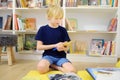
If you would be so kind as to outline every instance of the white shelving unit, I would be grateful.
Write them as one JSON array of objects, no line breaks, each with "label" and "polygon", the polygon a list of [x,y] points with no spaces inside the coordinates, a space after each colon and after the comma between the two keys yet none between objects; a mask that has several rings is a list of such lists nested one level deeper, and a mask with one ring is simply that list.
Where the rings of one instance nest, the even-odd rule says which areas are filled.
[{"label": "white shelving unit", "polygon": [[[71,60],[89,62],[104,62],[102,63],[107,62],[112,62],[112,63],[117,61],[117,58],[120,57],[119,51],[120,52],[119,48],[120,46],[119,47],[120,41],[119,42],[120,38],[120,13],[119,15],[120,11],[120,4],[119,7],[111,7],[95,6],[88,6],[72,7],[66,7],[65,9],[67,19],[68,18],[73,18],[77,19],[77,22],[78,26],[76,31],[70,31],[68,32],[72,40],[81,40],[86,41],[89,45],[87,45],[90,46],[91,39],[104,39],[106,41],[114,41],[116,42],[115,51],[115,55],[113,56],[107,56],[95,57],[86,55],[74,54],[69,54],[68,56]],[[113,31],[109,32],[107,29],[110,21],[112,18],[116,16],[117,15],[118,17],[118,22],[117,31]],[[86,54],[90,53],[89,52],[89,47],[88,48],[88,50]]]},{"label": "white shelving unit", "polygon": [[[120,57],[120,45],[119,47],[120,41],[120,5],[118,7],[114,7],[96,6],[89,6],[71,7],[65,7],[65,1],[63,1],[63,7],[65,15],[66,18],[76,18],[78,23],[78,27],[76,31],[68,31],[68,33],[70,36],[71,40],[83,40],[87,42],[90,44],[91,39],[96,38],[103,39],[107,41],[109,40],[116,41],[115,54],[115,56],[110,56],[94,57],[86,55],[74,54],[68,54],[68,58],[73,61],[93,62],[100,62],[104,63],[106,62],[110,63],[114,63],[116,62],[118,57]],[[1,16],[5,17],[8,13],[11,14],[11,13],[20,15],[21,16],[24,18],[27,17],[32,17],[36,18],[36,24],[37,30],[38,30],[40,26],[47,24],[46,12],[46,8],[16,8],[15,5],[15,0],[13,0],[13,8],[11,9],[0,9],[0,16]],[[118,17],[118,22],[117,31],[108,32],[107,29],[109,23],[111,18],[115,17],[117,13]],[[26,59],[27,56],[27,59],[39,59],[39,57],[37,56],[41,56],[41,54],[37,55],[33,54],[28,55],[24,54],[19,54],[18,55],[19,51],[16,55],[17,58],[21,58]],[[14,28],[12,32],[13,32],[17,34],[36,34],[37,31],[15,31],[15,29]],[[63,25],[65,25],[65,21],[64,20]],[[4,22],[5,24],[5,20],[3,20]],[[118,4],[120,4],[120,1],[119,2]],[[21,52],[24,53],[25,51]],[[12,26],[15,27],[14,25]],[[90,31],[93,30],[95,31]],[[14,21],[12,22],[14,23]],[[2,33],[4,33],[3,31]],[[22,57],[23,56],[25,57]]]}]

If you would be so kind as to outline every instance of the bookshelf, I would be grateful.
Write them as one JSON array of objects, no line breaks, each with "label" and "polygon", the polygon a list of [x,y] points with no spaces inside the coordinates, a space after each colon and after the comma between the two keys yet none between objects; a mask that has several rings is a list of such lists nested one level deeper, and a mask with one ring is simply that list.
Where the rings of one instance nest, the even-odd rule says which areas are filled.
[{"label": "bookshelf", "polygon": [[[79,40],[86,41],[88,45],[87,49],[86,50],[86,54],[76,54],[72,53],[68,54],[68,58],[72,59],[70,60],[81,61],[86,61],[105,62],[115,62],[117,61],[117,57],[120,57],[119,51],[120,52],[119,46],[120,42],[120,14],[117,13],[120,13],[120,5],[117,6],[119,7],[112,7],[104,5],[86,5],[86,3],[83,5],[76,6],[79,5],[75,2],[73,2],[74,4],[75,5],[69,4],[73,6],[67,6],[66,8],[66,3],[67,5],[69,0],[63,0],[62,7],[64,10],[65,15],[64,18],[73,18],[77,19],[77,26],[76,30],[72,31],[68,31],[68,33],[70,36],[71,40]],[[19,35],[19,34],[23,34],[24,36],[27,34],[36,34],[36,33],[40,26],[44,25],[47,23],[46,14],[46,9],[45,2],[41,2],[41,6],[27,7],[27,6],[16,3],[16,0],[13,0],[13,6],[12,8],[0,8],[0,17],[3,16],[3,24],[5,24],[5,19],[6,15],[11,14],[15,14],[19,15],[21,20],[23,20],[26,18],[31,18],[31,17],[36,19],[36,30],[28,30],[28,31],[24,29],[18,30],[15,29],[15,16],[13,16],[13,26],[12,30],[0,30],[3,32],[0,32],[0,33],[4,33],[8,32]],[[111,41],[109,40],[116,41],[115,51],[115,55],[113,56],[104,56],[98,57],[94,56],[88,56],[90,43],[92,38],[97,39],[103,39],[106,41]],[[111,19],[112,18],[116,16],[116,13],[118,16],[117,31],[107,31],[107,29]],[[20,54],[16,54],[17,56],[21,55],[21,57],[23,52],[24,53],[37,53],[29,50],[21,50],[23,51],[18,51],[18,53],[22,53]],[[63,26],[65,26],[65,22],[63,19]],[[76,0],[70,0],[72,1],[78,1]],[[42,1],[47,1],[45,0],[39,0]],[[38,3],[37,0],[36,1],[36,3]],[[117,4],[120,4],[120,0],[119,3]],[[23,1],[21,0],[20,0],[18,1]],[[34,54],[32,55],[36,56]],[[29,55],[27,55],[25,56],[29,56]],[[30,56],[31,57],[31,54]]]}]

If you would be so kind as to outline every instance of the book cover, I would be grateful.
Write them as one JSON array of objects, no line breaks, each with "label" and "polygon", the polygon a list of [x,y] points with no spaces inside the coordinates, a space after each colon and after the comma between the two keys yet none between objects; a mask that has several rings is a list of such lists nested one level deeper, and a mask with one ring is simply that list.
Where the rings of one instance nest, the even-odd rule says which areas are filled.
[{"label": "book cover", "polygon": [[82,80],[77,74],[73,73],[67,73],[63,74],[52,74],[48,75],[49,79],[50,80]]},{"label": "book cover", "polygon": [[85,41],[79,40],[75,40],[74,42],[73,53],[80,54],[86,54],[87,50],[87,42]]},{"label": "book cover", "polygon": [[116,18],[112,18],[110,22],[108,27],[108,31],[116,31],[117,25],[117,18],[115,17]]},{"label": "book cover", "polygon": [[63,0],[43,0],[43,6],[46,7],[50,6],[51,5],[57,5],[62,6],[63,4]]},{"label": "book cover", "polygon": [[24,40],[24,34],[18,34],[18,40],[17,47],[17,51],[22,51],[24,48],[24,42],[23,44]]},{"label": "book cover", "polygon": [[75,18],[69,18],[67,19],[66,17],[66,21],[65,25],[67,30],[70,31],[75,31],[77,28],[78,24],[77,23],[77,19]]},{"label": "book cover", "polygon": [[7,7],[7,4],[8,0],[0,0],[0,7]]},{"label": "book cover", "polygon": [[7,18],[4,26],[4,30],[11,30],[12,28],[12,15],[7,15]]},{"label": "book cover", "polygon": [[25,21],[26,27],[25,25],[25,30],[36,30],[36,18],[26,18]]},{"label": "book cover", "polygon": [[120,78],[119,73],[120,75],[120,68],[88,68],[86,69],[88,73],[92,76],[94,80],[119,80]]},{"label": "book cover", "polygon": [[92,39],[90,45],[89,55],[94,56],[101,56],[102,54],[101,53],[103,49],[104,43],[104,39]]},{"label": "book cover", "polygon": [[24,49],[27,50],[36,50],[36,45],[35,34],[25,34],[25,38]]},{"label": "book cover", "polygon": [[98,0],[88,0],[88,5],[98,5],[98,1],[97,3]]},{"label": "book cover", "polygon": [[0,17],[0,29],[2,29],[3,25],[3,17]]}]

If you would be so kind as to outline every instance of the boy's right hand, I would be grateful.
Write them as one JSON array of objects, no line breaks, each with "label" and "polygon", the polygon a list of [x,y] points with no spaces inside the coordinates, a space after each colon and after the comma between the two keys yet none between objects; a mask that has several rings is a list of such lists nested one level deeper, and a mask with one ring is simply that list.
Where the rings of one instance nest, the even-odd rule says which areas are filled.
[{"label": "boy's right hand", "polygon": [[62,51],[66,50],[65,46],[64,46],[63,42],[60,42],[56,44],[56,47],[57,51]]}]

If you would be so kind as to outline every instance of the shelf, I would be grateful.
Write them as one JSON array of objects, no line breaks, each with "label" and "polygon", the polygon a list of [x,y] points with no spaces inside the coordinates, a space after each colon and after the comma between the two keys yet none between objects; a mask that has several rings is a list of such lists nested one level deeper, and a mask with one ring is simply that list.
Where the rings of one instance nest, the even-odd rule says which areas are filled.
[{"label": "shelf", "polygon": [[[103,6],[81,6],[81,7],[66,7],[66,9],[67,11],[74,13],[74,11],[76,11],[76,12],[90,12],[90,11],[94,11],[94,12],[101,12],[101,11],[104,11],[104,12],[117,12],[118,9],[118,7],[103,7]],[[75,10],[73,11],[73,10]]]},{"label": "shelf", "polygon": [[44,12],[48,9],[46,8],[15,8],[16,11],[23,12],[28,12],[28,13],[32,11],[36,11],[40,12],[40,11]]},{"label": "shelf", "polygon": [[68,33],[95,33],[100,34],[98,33],[103,34],[117,34],[117,32],[115,31],[109,31],[111,32],[107,31],[98,31],[92,30],[88,30],[86,31],[68,31]]},{"label": "shelf", "polygon": [[24,34],[22,33],[27,34],[36,34],[38,32],[35,30],[26,30],[28,31],[24,30],[17,30],[19,31],[15,30],[15,33],[20,34]]}]

